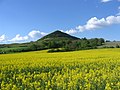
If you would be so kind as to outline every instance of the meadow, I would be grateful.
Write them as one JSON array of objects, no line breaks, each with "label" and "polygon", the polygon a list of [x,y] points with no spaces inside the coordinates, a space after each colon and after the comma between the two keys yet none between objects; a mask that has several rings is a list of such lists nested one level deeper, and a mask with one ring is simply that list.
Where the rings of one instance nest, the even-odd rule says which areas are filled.
[{"label": "meadow", "polygon": [[3,90],[120,90],[120,49],[95,49],[93,50],[88,50],[69,52],[49,53],[48,54],[46,50],[42,51],[29,52],[12,54],[1,54],[0,57],[0,84],[0,89]]}]

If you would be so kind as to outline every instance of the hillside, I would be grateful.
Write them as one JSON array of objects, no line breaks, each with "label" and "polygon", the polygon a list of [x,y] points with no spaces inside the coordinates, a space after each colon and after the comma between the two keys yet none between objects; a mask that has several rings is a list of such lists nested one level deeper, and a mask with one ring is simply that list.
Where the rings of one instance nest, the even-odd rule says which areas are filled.
[{"label": "hillside", "polygon": [[75,37],[63,32],[57,30],[57,31],[51,33],[38,40],[38,41],[45,40],[49,41],[50,40],[78,40],[80,38]]},{"label": "hillside", "polygon": [[104,45],[99,46],[98,48],[113,48],[120,47],[120,41],[108,41],[110,42],[105,42]]},{"label": "hillside", "polygon": [[[32,42],[19,44],[20,43],[8,44],[0,45],[0,52],[1,54],[6,53],[24,52],[32,51],[43,50],[48,49],[52,49],[52,53],[53,52],[55,51],[56,53],[56,49],[57,49],[57,53],[59,51],[71,51],[78,50],[93,49],[98,47],[96,46],[100,46],[103,45],[104,41],[104,39],[100,38],[95,38],[91,39],[81,38],[81,39],[70,35],[68,34],[57,30],[57,31],[51,33],[36,41]],[[58,50],[59,49],[60,47],[60,50]],[[54,48],[55,50],[53,50]]]},{"label": "hillside", "polygon": [[114,41],[112,42],[106,42],[104,46],[105,46],[112,47],[110,46],[116,47],[116,45],[119,45],[120,47],[120,41]]}]

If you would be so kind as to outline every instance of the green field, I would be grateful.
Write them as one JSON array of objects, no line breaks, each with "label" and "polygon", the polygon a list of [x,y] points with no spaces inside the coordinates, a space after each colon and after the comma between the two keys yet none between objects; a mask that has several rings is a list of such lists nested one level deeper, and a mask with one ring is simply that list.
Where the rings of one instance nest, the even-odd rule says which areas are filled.
[{"label": "green field", "polygon": [[54,53],[47,53],[47,51],[40,51],[23,53],[9,54],[1,54],[0,57],[0,84],[0,89],[3,90],[105,90],[120,90],[120,49],[96,49],[94,50],[87,50],[81,51]]}]

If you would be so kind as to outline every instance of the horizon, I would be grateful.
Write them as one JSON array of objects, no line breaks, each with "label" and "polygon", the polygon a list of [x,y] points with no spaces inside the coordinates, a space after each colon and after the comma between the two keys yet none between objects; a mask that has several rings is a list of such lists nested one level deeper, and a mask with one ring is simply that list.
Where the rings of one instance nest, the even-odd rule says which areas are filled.
[{"label": "horizon", "polygon": [[[0,45],[9,44],[22,44],[26,43],[35,42],[39,40],[40,39],[44,38],[44,37],[57,31],[59,31],[63,33],[67,33],[66,34],[68,33],[58,30],[54,31],[50,33],[49,33],[42,37],[34,41],[22,42],[9,43],[5,43],[1,44]],[[69,35],[76,38],[81,39],[85,38],[89,40],[90,39],[96,39],[94,38],[89,38],[83,37],[81,38],[68,34]],[[106,42],[120,42],[120,41],[112,40],[107,40],[103,38],[105,41]],[[100,39],[99,37],[98,39]]]},{"label": "horizon", "polygon": [[7,0],[0,0],[0,12],[1,10],[0,19],[0,44],[19,43],[23,43],[33,41],[35,41],[44,36],[54,31],[59,30],[76,37],[81,38],[85,37],[89,39],[90,38],[103,38],[106,40],[115,41],[113,40],[120,41],[120,35],[119,37],[120,29],[120,0],[91,0],[93,1],[87,0],[80,1],[78,0],[74,1],[70,0],[58,0],[60,1],[52,0],[53,1],[39,0],[34,1],[32,0],[11,0],[13,1]]}]

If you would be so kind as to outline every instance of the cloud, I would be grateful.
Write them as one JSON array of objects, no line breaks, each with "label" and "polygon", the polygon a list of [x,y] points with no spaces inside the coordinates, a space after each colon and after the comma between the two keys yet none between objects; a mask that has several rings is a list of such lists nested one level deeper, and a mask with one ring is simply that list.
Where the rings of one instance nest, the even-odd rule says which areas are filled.
[{"label": "cloud", "polygon": [[120,5],[118,8],[118,13],[115,15],[120,15]]},{"label": "cloud", "polygon": [[79,26],[76,28],[79,29],[81,31],[88,30],[92,30],[104,27],[110,25],[115,24],[119,24],[120,22],[120,16],[109,16],[106,18],[99,19],[96,17],[94,17],[88,20],[86,24],[87,25]]},{"label": "cloud", "polygon": [[19,42],[30,41],[32,38],[32,40],[37,39],[47,34],[47,33],[42,32],[35,30],[34,30],[30,32],[25,36],[20,36],[22,35],[18,34],[13,38],[11,40],[7,40],[12,43],[13,41],[14,43]]},{"label": "cloud", "polygon": [[0,42],[2,42],[6,40],[6,36],[5,35],[1,35],[0,38]]},{"label": "cloud", "polygon": [[100,1],[104,3],[109,2],[113,0],[102,0]]},{"label": "cloud", "polygon": [[[80,25],[72,29],[64,31],[65,30],[60,30],[60,31],[70,34],[74,34],[86,31],[97,30],[95,29],[103,28],[107,26],[109,26],[115,24],[120,24],[120,15],[115,15],[117,16],[107,16],[109,17],[98,19],[100,18],[94,17],[90,18],[86,23],[87,24],[81,25]],[[5,35],[1,35],[0,38],[0,43],[6,42],[11,43],[15,42],[14,43],[29,41],[36,40],[42,37],[43,36],[44,36],[48,33],[42,32],[41,32],[38,30],[32,30],[32,31],[27,34],[28,35],[22,36],[19,34],[17,34],[14,38],[7,40]],[[120,10],[120,6],[119,5],[118,10]]]},{"label": "cloud", "polygon": [[118,8],[120,11],[120,6]]},{"label": "cloud", "polygon": [[119,5],[118,10],[120,10],[120,6]]},{"label": "cloud", "polygon": [[99,19],[96,17],[92,17],[94,18],[89,19],[85,25],[81,25],[77,26],[75,29],[64,31],[69,34],[74,34],[80,32],[82,32],[88,30],[94,30],[105,27],[111,25],[116,24],[120,24],[120,16],[107,16],[109,17]]},{"label": "cloud", "polygon": [[[88,20],[85,25],[80,25],[74,28],[75,29],[66,30],[68,31],[60,30],[62,31],[69,34],[73,34],[86,31],[90,30],[88,31],[95,30],[101,28],[103,28],[107,26],[109,26],[115,24],[120,24],[120,16],[119,15],[117,16],[109,16],[105,18],[98,19],[97,17],[93,17]],[[35,40],[41,37],[46,35],[48,33],[37,31],[39,30],[34,30],[30,32],[25,36],[20,36],[22,35],[18,34],[12,39],[8,41],[13,42],[17,42],[25,41],[29,40],[27,41],[34,40]],[[4,41],[5,39],[5,35],[1,35],[3,36],[0,36],[0,41]]]},{"label": "cloud", "polygon": [[[115,1],[113,0],[101,0],[102,3],[106,3],[111,1]],[[120,2],[120,0],[115,0],[119,2]]]},{"label": "cloud", "polygon": [[7,41],[14,42],[19,42],[28,40],[30,38],[27,36],[23,36],[23,37],[19,34],[18,34],[12,39]]},{"label": "cloud", "polygon": [[78,31],[74,29],[70,29],[70,30],[65,31],[65,33],[70,34],[74,34],[78,32]]},{"label": "cloud", "polygon": [[41,36],[45,36],[47,33],[42,32],[34,30],[30,32],[29,32],[28,36],[32,38],[40,38]]}]

